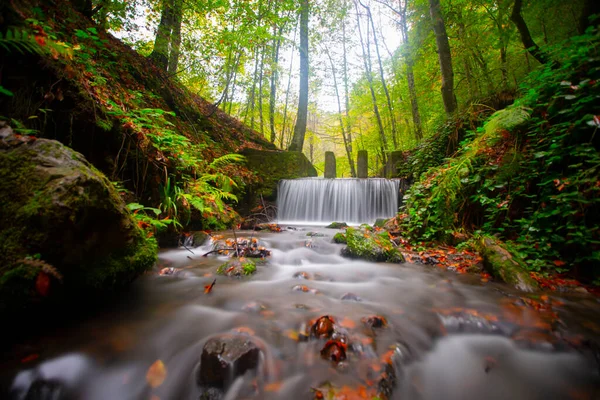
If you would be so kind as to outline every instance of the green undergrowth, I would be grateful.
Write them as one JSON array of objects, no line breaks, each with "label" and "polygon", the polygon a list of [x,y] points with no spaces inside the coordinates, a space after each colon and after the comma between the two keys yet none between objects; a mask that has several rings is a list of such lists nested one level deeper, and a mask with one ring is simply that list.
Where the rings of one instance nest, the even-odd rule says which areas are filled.
[{"label": "green undergrowth", "polygon": [[[259,179],[244,163],[243,157],[233,154],[245,148],[265,149],[275,147],[238,121],[213,108],[210,103],[191,93],[173,78],[160,71],[149,61],[74,11],[67,1],[43,8],[21,9],[0,28],[0,52],[9,55],[18,64],[18,59],[30,60],[34,56],[43,60],[30,70],[4,68],[2,84],[11,82],[10,74],[36,74],[36,83],[40,88],[0,86],[0,115],[10,115],[11,123],[23,133],[56,139],[81,152],[114,181],[120,183],[130,200],[146,208],[133,210],[142,222],[157,225],[160,220],[175,221],[166,228],[172,230],[188,225],[197,229],[223,229],[235,223],[238,217],[233,207],[247,185],[256,183]],[[44,104],[43,108],[31,108],[25,104]],[[160,209],[157,217],[150,209]],[[46,97],[38,100],[39,92]],[[38,64],[44,65],[41,73]]]},{"label": "green undergrowth", "polygon": [[583,278],[596,279],[600,275],[595,266],[600,260],[600,136],[597,132],[600,125],[598,102],[600,95],[600,35],[594,30],[547,50],[555,62],[541,67],[530,75],[522,87],[523,96],[513,105],[492,115],[484,124],[464,140],[457,156],[427,171],[408,191],[399,217],[402,226],[413,240],[450,242],[455,231],[495,235],[505,241],[512,251],[525,259],[528,270],[544,272],[575,272]]}]

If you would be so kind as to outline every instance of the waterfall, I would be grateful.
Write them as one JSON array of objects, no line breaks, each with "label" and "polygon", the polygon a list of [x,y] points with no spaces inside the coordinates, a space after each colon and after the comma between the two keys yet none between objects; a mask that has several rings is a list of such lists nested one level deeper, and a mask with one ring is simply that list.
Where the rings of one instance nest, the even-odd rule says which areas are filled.
[{"label": "waterfall", "polygon": [[350,224],[373,223],[378,218],[390,218],[398,212],[400,181],[376,178],[362,179],[345,178],[339,179],[303,178],[304,179],[284,180],[279,181],[277,202],[279,223],[305,223],[326,224],[336,221]]}]

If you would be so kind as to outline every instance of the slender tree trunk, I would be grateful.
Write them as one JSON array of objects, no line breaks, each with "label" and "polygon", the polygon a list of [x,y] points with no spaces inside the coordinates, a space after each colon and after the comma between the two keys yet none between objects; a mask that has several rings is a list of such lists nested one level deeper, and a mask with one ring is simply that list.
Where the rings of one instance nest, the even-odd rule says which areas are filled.
[{"label": "slender tree trunk", "polygon": [[228,114],[231,115],[232,113],[233,102],[235,97],[235,92],[237,81],[237,74],[239,66],[241,55],[241,53],[237,53],[237,58],[234,69],[232,86],[231,89],[229,96],[229,109]]},{"label": "slender tree trunk", "polygon": [[169,60],[169,46],[171,42],[171,37],[173,25],[173,0],[164,0],[160,21],[158,27],[153,50],[149,57],[159,69],[167,72]]},{"label": "slender tree trunk", "polygon": [[258,80],[259,84],[258,95],[259,122],[261,136],[264,136],[264,124],[263,101],[263,88],[264,66],[264,61],[266,49],[266,45],[263,45],[261,53],[260,70]]},{"label": "slender tree trunk", "polygon": [[341,133],[343,138],[344,148],[348,159],[352,177],[356,177],[356,172],[355,170],[351,151],[349,147],[346,132],[344,127],[344,123],[342,115],[341,101],[337,81],[335,66],[332,58],[328,50],[325,49],[327,55],[329,59],[332,72],[332,74],[337,101],[338,109],[338,115]]},{"label": "slender tree trunk", "polygon": [[[352,133],[352,127],[350,117],[349,85],[348,72],[347,52],[346,45],[346,23],[345,19],[342,26],[343,32],[343,68],[345,112],[345,118],[347,138],[347,143],[348,151],[352,157],[353,152]],[[354,164],[351,160],[351,171],[354,170],[352,173],[352,177],[356,177],[356,172],[354,169]]]},{"label": "slender tree trunk", "polygon": [[526,23],[523,18],[521,14],[522,4],[522,0],[515,0],[514,6],[510,18],[518,29],[522,42],[525,48],[536,60],[542,64],[548,63],[548,59],[546,55],[539,47],[532,38]]},{"label": "slender tree trunk", "polygon": [[309,0],[302,0],[300,12],[300,73],[298,114],[294,130],[294,135],[292,141],[288,150],[293,151],[302,151],[306,130],[308,106],[309,76],[309,52],[308,33],[309,11]]},{"label": "slender tree trunk", "polygon": [[273,40],[273,51],[272,55],[270,85],[269,108],[270,139],[271,144],[275,142],[276,135],[275,126],[275,116],[276,94],[279,70],[278,72],[279,54],[281,41],[280,37],[284,27],[283,23],[278,32],[275,24],[273,28],[273,33],[277,34],[277,38]]},{"label": "slender tree trunk", "polygon": [[173,15],[172,13],[173,22],[171,36],[170,51],[167,70],[170,75],[174,76],[177,72],[178,65],[181,52],[180,50],[181,44],[181,35],[183,7],[183,0],[173,0]]},{"label": "slender tree trunk", "polygon": [[444,21],[442,14],[439,0],[429,0],[430,12],[433,24],[433,29],[435,34],[438,51],[439,61],[442,79],[441,90],[445,110],[448,115],[453,114],[457,108],[457,100],[454,91],[454,74],[452,64],[452,60],[450,47]]},{"label": "slender tree trunk", "polygon": [[415,138],[417,142],[421,141],[423,136],[422,125],[416,92],[416,88],[413,69],[414,63],[413,56],[410,45],[408,33],[408,28],[406,14],[407,4],[400,1],[399,2],[401,9],[400,13],[401,27],[401,34],[403,43],[407,48],[404,55],[405,57],[407,70],[406,75],[409,92],[409,96],[411,105],[411,111],[414,128]]},{"label": "slender tree trunk", "polygon": [[502,43],[500,50],[501,68],[502,86],[504,90],[508,89],[508,73],[507,52],[507,47],[503,44]]},{"label": "slender tree trunk", "polygon": [[362,7],[366,9],[367,13],[368,21],[370,21],[377,57],[381,82],[383,87],[387,102],[392,131],[392,138],[394,149],[398,148],[396,120],[395,117],[393,105],[386,82],[384,72],[383,66],[380,54],[378,41],[375,26],[371,12],[369,7],[361,3]]},{"label": "slender tree trunk", "polygon": [[[355,2],[355,7],[357,18],[357,24],[362,51],[365,71],[372,99],[374,113],[376,117],[381,143],[381,152],[385,161],[385,150],[387,150],[387,141],[380,113],[378,108],[376,95],[373,84],[373,79],[370,64],[370,57],[369,53],[365,47],[360,20],[360,15],[357,2]],[[367,49],[368,47],[368,41],[367,43]]]},{"label": "slender tree trunk", "polygon": [[[289,95],[291,86],[292,71],[293,67],[294,53],[292,50],[290,60],[290,64],[288,70],[288,79],[285,98],[283,117],[282,127],[280,140],[279,145],[280,148],[283,149],[284,139],[288,114]],[[296,28],[294,31],[294,37],[292,43],[296,44],[296,38],[298,29]]]},{"label": "slender tree trunk", "polygon": [[243,121],[246,121],[248,113],[250,113],[250,125],[251,129],[254,129],[255,113],[255,96],[257,79],[259,62],[258,61],[258,52],[259,50],[257,45],[254,50],[254,58],[253,56],[254,64],[254,70],[251,89],[248,100],[248,104],[246,110],[246,115]]}]

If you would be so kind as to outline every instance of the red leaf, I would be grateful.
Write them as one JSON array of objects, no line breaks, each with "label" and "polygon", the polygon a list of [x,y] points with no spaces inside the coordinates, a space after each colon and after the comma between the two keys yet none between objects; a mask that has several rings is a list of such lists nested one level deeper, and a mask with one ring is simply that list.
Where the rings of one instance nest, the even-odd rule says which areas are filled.
[{"label": "red leaf", "polygon": [[35,287],[38,294],[42,296],[47,296],[49,292],[50,286],[50,279],[49,275],[42,271],[40,271],[38,275],[35,283]]},{"label": "red leaf", "polygon": [[205,287],[204,293],[207,294],[211,293],[211,292],[213,288],[216,283],[216,278],[215,278],[212,283],[213,284],[207,285]]}]

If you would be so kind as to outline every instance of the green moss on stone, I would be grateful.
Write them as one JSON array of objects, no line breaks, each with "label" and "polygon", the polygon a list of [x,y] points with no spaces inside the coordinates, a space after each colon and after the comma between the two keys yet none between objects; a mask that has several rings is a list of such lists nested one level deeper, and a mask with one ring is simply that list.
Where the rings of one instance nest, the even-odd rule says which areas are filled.
[{"label": "green moss on stone", "polygon": [[334,235],[333,240],[334,243],[342,244],[346,244],[347,242],[346,237],[344,233],[339,232]]},{"label": "green moss on stone", "polygon": [[370,261],[379,262],[401,263],[405,262],[403,255],[389,238],[386,232],[377,234],[367,230],[348,228],[346,234],[347,247],[342,250],[342,255],[352,258],[358,258]]}]

